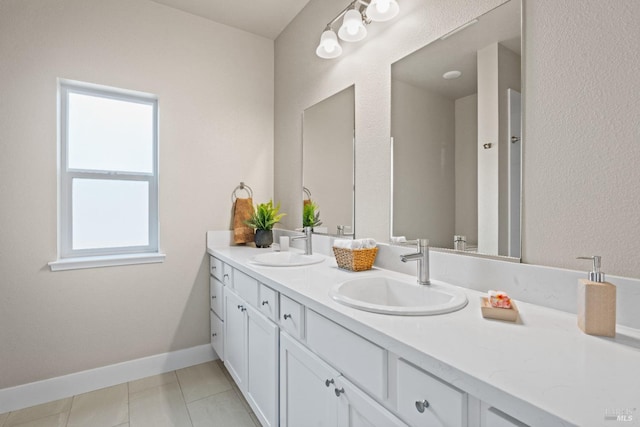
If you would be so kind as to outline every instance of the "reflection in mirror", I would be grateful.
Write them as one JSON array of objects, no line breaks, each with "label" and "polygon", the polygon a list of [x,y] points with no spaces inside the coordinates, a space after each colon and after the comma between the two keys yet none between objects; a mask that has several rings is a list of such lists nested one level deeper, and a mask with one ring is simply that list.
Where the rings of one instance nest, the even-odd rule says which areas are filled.
[{"label": "reflection in mirror", "polygon": [[397,62],[392,67],[391,133],[393,138],[393,165],[392,236],[405,236],[409,239],[428,238],[431,246],[492,255],[520,257],[521,125],[520,101],[521,83],[521,35],[520,0],[511,0]]},{"label": "reflection in mirror", "polygon": [[354,144],[355,122],[355,92],[353,85],[306,109],[303,114],[303,205],[315,204],[320,213],[319,218],[322,224],[314,227],[314,233],[343,234],[354,234]]}]

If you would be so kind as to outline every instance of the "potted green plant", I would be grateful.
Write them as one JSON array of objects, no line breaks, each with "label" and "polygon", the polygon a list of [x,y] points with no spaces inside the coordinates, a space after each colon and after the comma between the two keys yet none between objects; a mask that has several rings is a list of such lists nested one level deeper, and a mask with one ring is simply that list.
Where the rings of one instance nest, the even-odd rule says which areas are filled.
[{"label": "potted green plant", "polygon": [[307,204],[306,200],[303,209],[303,227],[313,227],[321,225],[322,221],[319,219],[320,213],[318,209],[318,205],[314,202],[310,201]]},{"label": "potted green plant", "polygon": [[279,213],[280,205],[279,203],[274,207],[273,202],[271,199],[269,202],[256,205],[256,208],[253,214],[245,223],[256,230],[254,240],[257,248],[269,248],[273,242],[273,234],[272,230],[274,225],[278,223],[286,214],[282,213]]}]

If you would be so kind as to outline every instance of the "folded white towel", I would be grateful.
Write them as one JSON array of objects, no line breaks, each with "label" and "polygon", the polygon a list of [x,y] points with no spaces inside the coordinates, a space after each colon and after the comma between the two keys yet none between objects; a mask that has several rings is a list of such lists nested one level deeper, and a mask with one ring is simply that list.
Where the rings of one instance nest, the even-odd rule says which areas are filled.
[{"label": "folded white towel", "polygon": [[407,241],[406,237],[404,236],[392,236],[391,239],[390,238],[392,244],[406,243]]},{"label": "folded white towel", "polygon": [[377,246],[377,242],[372,238],[366,238],[368,239],[363,239],[364,243],[363,244],[363,248],[368,248],[366,249],[374,248]]},{"label": "folded white towel", "polygon": [[337,248],[341,248],[350,249],[352,240],[350,239],[336,239],[333,244],[333,246]]},{"label": "folded white towel", "polygon": [[362,239],[336,239],[332,245],[337,248],[354,249],[368,249],[373,248],[377,246],[375,239],[369,238]]}]

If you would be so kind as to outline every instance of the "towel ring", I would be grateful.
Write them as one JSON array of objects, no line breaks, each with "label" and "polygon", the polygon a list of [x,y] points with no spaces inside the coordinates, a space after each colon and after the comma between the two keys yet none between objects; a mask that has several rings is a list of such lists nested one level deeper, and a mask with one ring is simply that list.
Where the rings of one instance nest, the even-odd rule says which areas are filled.
[{"label": "towel ring", "polygon": [[307,187],[303,186],[303,191],[307,197],[307,200],[311,200],[311,193],[309,189]]},{"label": "towel ring", "polygon": [[251,188],[243,182],[240,182],[240,185],[236,187],[233,191],[232,196],[232,203],[235,203],[235,200],[239,197],[237,197],[236,193],[238,190],[242,190],[246,191],[249,197],[249,198],[253,198],[253,192]]}]

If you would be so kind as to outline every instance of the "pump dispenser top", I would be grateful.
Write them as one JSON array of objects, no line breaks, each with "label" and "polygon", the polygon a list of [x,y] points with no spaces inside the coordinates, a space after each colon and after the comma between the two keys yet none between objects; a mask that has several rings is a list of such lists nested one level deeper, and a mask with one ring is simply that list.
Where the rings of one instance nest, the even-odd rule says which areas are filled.
[{"label": "pump dispenser top", "polygon": [[591,257],[578,257],[577,259],[593,260],[593,269],[588,274],[588,280],[594,282],[601,283],[605,282],[605,274],[601,270],[601,256],[596,255]]}]

